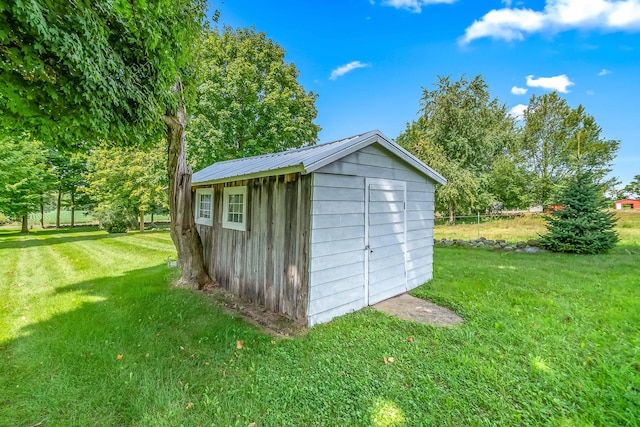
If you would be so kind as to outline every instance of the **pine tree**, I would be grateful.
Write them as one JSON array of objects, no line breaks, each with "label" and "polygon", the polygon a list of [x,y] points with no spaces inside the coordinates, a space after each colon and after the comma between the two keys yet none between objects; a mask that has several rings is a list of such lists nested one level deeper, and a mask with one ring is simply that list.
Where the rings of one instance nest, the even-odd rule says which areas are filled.
[{"label": "pine tree", "polygon": [[603,211],[609,205],[590,176],[579,169],[577,173],[569,181],[568,185],[559,195],[557,203],[562,208],[553,212],[545,218],[547,222],[547,234],[540,239],[541,246],[555,252],[565,252],[583,254],[598,254],[612,249],[619,240],[614,230],[616,223],[615,213]]}]

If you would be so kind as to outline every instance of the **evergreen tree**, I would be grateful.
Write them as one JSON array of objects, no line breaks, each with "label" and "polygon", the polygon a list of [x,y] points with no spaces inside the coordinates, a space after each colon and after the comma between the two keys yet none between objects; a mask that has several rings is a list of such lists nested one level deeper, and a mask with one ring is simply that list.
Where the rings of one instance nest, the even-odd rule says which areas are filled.
[{"label": "evergreen tree", "polygon": [[614,230],[616,222],[615,213],[603,211],[608,207],[608,203],[601,193],[600,189],[594,182],[593,177],[579,169],[575,176],[570,178],[568,185],[559,195],[557,203],[562,208],[553,212],[546,217],[548,233],[540,239],[541,246],[555,252],[565,252],[583,254],[598,254],[612,249],[619,240]]}]

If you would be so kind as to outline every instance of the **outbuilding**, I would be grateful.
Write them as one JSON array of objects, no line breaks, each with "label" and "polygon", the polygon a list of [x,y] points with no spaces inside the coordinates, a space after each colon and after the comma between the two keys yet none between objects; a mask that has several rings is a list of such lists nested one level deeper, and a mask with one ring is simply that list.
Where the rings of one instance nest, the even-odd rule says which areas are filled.
[{"label": "outbuilding", "polygon": [[624,200],[619,200],[614,203],[615,209],[617,210],[621,210],[626,207],[628,207],[632,209],[640,209],[640,200],[626,199],[622,199]]},{"label": "outbuilding", "polygon": [[433,249],[434,187],[447,182],[443,177],[377,130],[335,141],[285,152],[216,163],[195,173],[192,180],[196,223],[203,246],[205,264],[211,277],[227,290],[243,299],[311,326],[403,293],[432,279]]}]

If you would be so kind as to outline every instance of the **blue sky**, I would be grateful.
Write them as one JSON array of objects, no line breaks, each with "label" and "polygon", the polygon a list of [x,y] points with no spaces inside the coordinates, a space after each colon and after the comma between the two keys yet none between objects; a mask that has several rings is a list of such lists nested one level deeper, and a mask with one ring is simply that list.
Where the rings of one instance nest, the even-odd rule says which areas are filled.
[{"label": "blue sky", "polygon": [[418,114],[422,87],[432,87],[438,76],[483,75],[493,97],[497,97],[517,114],[527,104],[531,94],[543,94],[555,89],[574,107],[581,103],[603,129],[603,137],[622,141],[613,172],[625,185],[640,171],[640,0],[537,0],[533,1],[479,0],[277,0],[270,1],[227,0],[211,4],[220,11],[220,23],[236,27],[254,27],[285,48],[287,62],[294,62],[300,73],[299,82],[308,90],[318,94],[316,123],[321,126],[320,141],[324,142],[375,129],[395,139]]}]

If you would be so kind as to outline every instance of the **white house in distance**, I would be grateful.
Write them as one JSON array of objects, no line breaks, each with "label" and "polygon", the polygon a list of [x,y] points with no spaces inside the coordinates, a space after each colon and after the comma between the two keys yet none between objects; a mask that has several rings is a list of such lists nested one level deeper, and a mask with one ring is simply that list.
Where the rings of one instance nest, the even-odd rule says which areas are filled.
[{"label": "white house in distance", "polygon": [[202,240],[206,267],[211,277],[227,290],[247,300],[311,326],[403,293],[432,279],[434,200],[434,185],[447,183],[443,177],[378,131],[370,132],[319,145],[273,154],[216,163],[195,173],[192,181],[196,222]]}]

